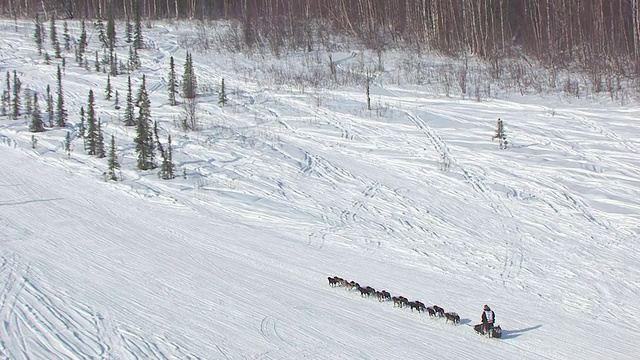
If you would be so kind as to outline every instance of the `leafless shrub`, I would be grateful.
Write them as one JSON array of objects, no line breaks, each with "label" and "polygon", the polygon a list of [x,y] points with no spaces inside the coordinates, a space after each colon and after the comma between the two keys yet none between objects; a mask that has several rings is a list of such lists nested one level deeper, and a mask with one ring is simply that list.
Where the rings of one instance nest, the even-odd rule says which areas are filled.
[{"label": "leafless shrub", "polygon": [[182,127],[184,131],[194,131],[198,130],[198,125],[199,121],[198,114],[198,106],[197,101],[194,97],[190,99],[185,99],[185,101],[182,105]]}]

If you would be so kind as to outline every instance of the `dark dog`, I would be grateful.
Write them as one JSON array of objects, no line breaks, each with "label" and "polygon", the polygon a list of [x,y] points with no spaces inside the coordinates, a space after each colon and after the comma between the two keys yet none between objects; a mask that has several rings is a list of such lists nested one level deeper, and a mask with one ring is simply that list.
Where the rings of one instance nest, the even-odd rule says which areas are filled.
[{"label": "dark dog", "polygon": [[376,294],[379,302],[380,301],[389,301],[391,300],[391,296],[390,293],[384,290],[380,291],[377,291]]},{"label": "dark dog", "polygon": [[411,308],[412,312],[415,308],[418,312],[424,312],[426,307],[425,306],[422,302],[418,301],[412,301],[414,302],[409,302],[409,304]]},{"label": "dark dog", "polygon": [[408,302],[407,298],[406,298],[402,296],[398,296],[398,297],[395,296],[391,298],[394,303],[394,307],[396,306],[400,307],[407,306]]},{"label": "dark dog", "polygon": [[354,288],[359,288],[360,286],[357,282],[353,281],[349,281],[351,282],[347,282],[346,285],[347,290],[352,290]]},{"label": "dark dog", "polygon": [[440,317],[444,317],[444,309],[436,305],[433,305],[433,309],[438,316]]},{"label": "dark dog", "polygon": [[356,288],[360,291],[362,297],[366,296],[368,297],[372,295],[370,294],[375,294],[375,289],[369,286],[365,287],[360,287]]},{"label": "dark dog", "polygon": [[455,325],[460,322],[460,317],[457,313],[453,312],[447,312],[445,313],[446,321],[444,322],[448,322],[451,321],[453,325]]},{"label": "dark dog", "polygon": [[328,281],[330,286],[340,286],[342,283],[342,279],[336,276],[332,277],[328,277]]},{"label": "dark dog", "polygon": [[430,317],[431,316],[435,316],[436,314],[435,310],[431,307],[427,307],[426,309]]}]

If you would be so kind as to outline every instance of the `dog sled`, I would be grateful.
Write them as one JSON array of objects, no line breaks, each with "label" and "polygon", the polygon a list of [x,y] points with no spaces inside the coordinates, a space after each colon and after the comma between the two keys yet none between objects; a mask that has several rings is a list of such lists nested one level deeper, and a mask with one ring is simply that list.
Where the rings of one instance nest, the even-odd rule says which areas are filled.
[{"label": "dog sled", "polygon": [[485,334],[483,326],[483,324],[476,324],[475,326],[474,324],[474,329],[478,334],[485,335],[492,338],[501,338],[502,336],[502,330],[500,326],[500,325],[495,326],[491,329],[489,330],[488,334]]}]

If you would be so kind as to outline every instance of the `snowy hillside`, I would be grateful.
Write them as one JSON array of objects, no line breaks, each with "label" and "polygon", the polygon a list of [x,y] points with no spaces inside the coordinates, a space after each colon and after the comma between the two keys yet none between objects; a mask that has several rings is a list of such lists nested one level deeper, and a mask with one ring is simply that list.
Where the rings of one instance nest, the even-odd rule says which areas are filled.
[{"label": "snowy hillside", "polygon": [[[442,93],[435,84],[416,85],[402,79],[399,54],[387,54],[384,67],[371,84],[372,110],[367,110],[363,86],[351,84],[311,87],[314,77],[321,85],[328,76],[327,53],[303,53],[280,56],[231,54],[224,51],[192,52],[199,85],[199,132],[184,132],[179,127],[183,107],[169,105],[166,87],[170,56],[174,56],[180,76],[187,49],[183,46],[197,30],[186,24],[155,24],[144,32],[148,48],[139,52],[143,68],[131,76],[135,95],[144,72],[162,143],[171,133],[178,178],[168,181],[159,179],[156,171],[136,171],[135,128],[122,126],[123,110],[103,98],[107,75],[79,67],[68,51],[62,83],[70,122],[67,129],[51,128],[37,135],[34,149],[28,118],[0,120],[0,359],[361,359],[638,359],[640,308],[640,107],[635,103],[622,107],[605,99],[508,95],[480,100]],[[24,86],[44,95],[47,84],[56,89],[56,59],[47,65],[33,43],[33,23],[1,20],[0,75],[16,70]],[[86,105],[89,88],[94,90],[105,137],[115,135],[123,181],[104,181],[108,160],[87,155],[78,132],[79,108]],[[338,276],[460,314],[459,326],[328,284],[327,276]],[[375,56],[356,48],[332,53],[342,80],[375,60]],[[491,305],[504,332],[503,339],[490,339],[473,333],[484,304]],[[510,147],[501,151],[493,137],[498,117],[504,120]],[[217,91],[224,77],[229,104],[219,107]],[[110,79],[124,100],[127,75]],[[63,143],[68,130],[73,141],[71,157],[65,155]],[[128,46],[119,40],[118,56],[126,60]],[[79,36],[78,23],[68,23],[73,37]],[[100,48],[92,33],[89,53]]]}]

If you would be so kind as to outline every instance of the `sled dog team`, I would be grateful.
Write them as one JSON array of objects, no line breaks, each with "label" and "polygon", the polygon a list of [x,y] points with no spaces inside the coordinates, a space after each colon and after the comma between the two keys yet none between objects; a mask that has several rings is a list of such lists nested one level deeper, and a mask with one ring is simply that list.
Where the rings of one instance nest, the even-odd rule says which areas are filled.
[{"label": "sled dog team", "polygon": [[388,301],[393,301],[394,307],[400,307],[398,308],[408,307],[413,311],[422,312],[426,311],[431,317],[445,317],[447,322],[451,322],[454,326],[460,322],[460,316],[454,312],[445,312],[444,309],[436,305],[429,307],[425,306],[425,304],[418,300],[410,301],[405,296],[393,296],[388,292],[384,290],[379,291],[369,286],[364,287],[354,281],[348,281],[335,275],[334,277],[328,277],[329,285],[333,287],[344,287],[348,290],[354,290],[358,291],[362,297],[368,297],[375,296],[379,302]]},{"label": "sled dog team", "polygon": [[[454,325],[460,323],[460,316],[454,312],[445,312],[443,308],[436,305],[427,308],[425,304],[418,300],[410,301],[405,296],[393,296],[385,290],[379,291],[372,287],[368,286],[363,287],[359,283],[341,278],[337,276],[328,277],[329,286],[334,287],[343,287],[347,290],[351,291],[355,290],[359,292],[362,297],[368,297],[375,296],[379,302],[389,301],[393,301],[393,306],[401,308],[408,307],[413,311],[422,312],[426,311],[430,317],[446,317],[446,322],[450,322]],[[492,337],[501,337],[501,331],[500,326],[494,327],[495,317],[495,313],[490,309],[488,305],[484,305],[481,319],[482,323],[474,326],[474,330],[478,333]]]}]

